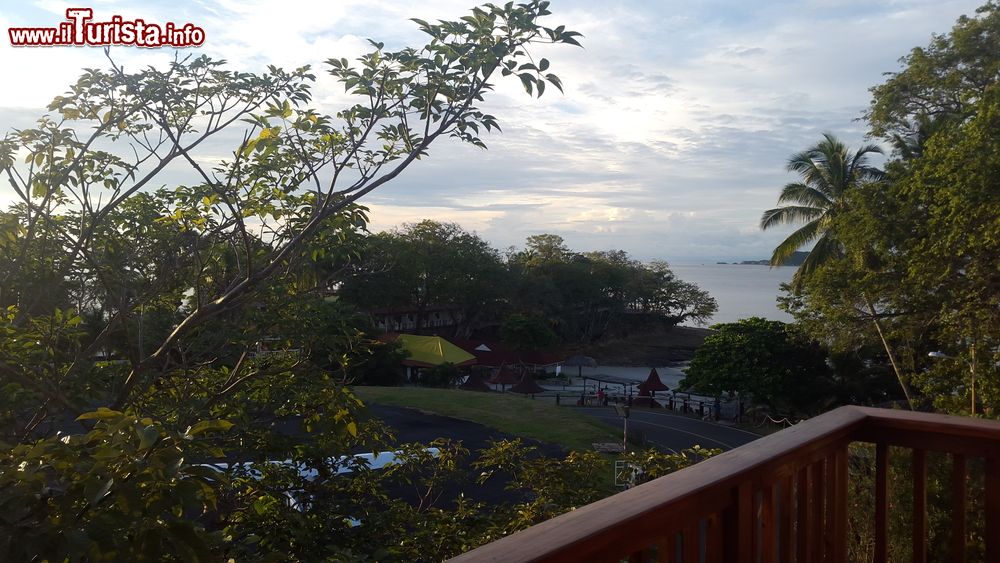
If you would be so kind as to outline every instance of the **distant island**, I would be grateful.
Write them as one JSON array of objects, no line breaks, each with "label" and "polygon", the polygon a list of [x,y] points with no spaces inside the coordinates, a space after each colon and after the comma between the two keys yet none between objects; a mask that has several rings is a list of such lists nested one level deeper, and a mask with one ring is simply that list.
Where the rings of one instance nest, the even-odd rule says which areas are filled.
[{"label": "distant island", "polygon": [[[801,265],[809,254],[809,251],[796,251],[779,266],[792,266],[796,267]],[[770,265],[770,259],[764,259],[762,260],[747,260],[739,262],[733,262],[732,265]],[[728,264],[725,262],[717,262],[717,264]]]}]

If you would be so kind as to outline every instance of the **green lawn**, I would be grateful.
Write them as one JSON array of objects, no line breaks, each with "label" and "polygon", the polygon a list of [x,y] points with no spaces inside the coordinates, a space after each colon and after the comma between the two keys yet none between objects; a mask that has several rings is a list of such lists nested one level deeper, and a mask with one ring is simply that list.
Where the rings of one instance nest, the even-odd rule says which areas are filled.
[{"label": "green lawn", "polygon": [[571,407],[559,407],[547,400],[534,400],[519,395],[495,393],[484,393],[447,389],[438,389],[411,387],[376,387],[358,386],[353,388],[357,396],[365,402],[394,406],[409,407],[445,416],[471,421],[515,435],[559,445],[570,450],[590,450],[594,442],[616,442],[621,438],[612,428],[582,414]]}]

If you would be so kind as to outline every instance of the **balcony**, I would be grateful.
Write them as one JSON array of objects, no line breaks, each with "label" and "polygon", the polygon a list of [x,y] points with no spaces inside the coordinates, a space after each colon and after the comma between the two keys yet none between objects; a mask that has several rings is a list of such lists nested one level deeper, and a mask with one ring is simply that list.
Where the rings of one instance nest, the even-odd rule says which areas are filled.
[{"label": "balcony", "polygon": [[889,447],[906,448],[911,459],[904,464],[914,484],[896,493],[912,493],[912,561],[927,562],[927,492],[928,452],[940,452],[950,457],[950,531],[947,549],[951,561],[966,561],[969,463],[985,460],[984,511],[985,561],[1000,562],[1000,422],[961,417],[849,406],[838,409],[677,472],[567,513],[459,556],[451,561],[556,562],[624,561],[672,563],[773,562],[848,562],[849,444],[858,443],[875,444],[870,465],[874,473],[873,543],[866,560],[883,563],[889,559]]}]

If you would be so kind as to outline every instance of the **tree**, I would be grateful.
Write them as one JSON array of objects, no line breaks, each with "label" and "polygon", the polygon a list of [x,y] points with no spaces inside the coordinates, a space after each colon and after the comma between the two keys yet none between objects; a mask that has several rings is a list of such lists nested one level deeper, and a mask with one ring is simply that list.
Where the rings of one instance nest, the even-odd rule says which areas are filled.
[{"label": "tree", "polygon": [[[896,148],[882,182],[852,189],[844,211],[830,224],[844,248],[843,257],[828,262],[786,301],[806,331],[845,352],[868,350],[863,323],[872,323],[886,353],[868,358],[876,362],[888,361],[902,383],[911,379],[924,395],[949,412],[975,412],[977,401],[989,408],[993,386],[997,337],[995,289],[996,187],[989,170],[995,170],[998,140],[995,134],[996,76],[1000,63],[996,45],[1000,37],[1000,9],[992,0],[979,9],[977,17],[961,17],[949,34],[935,36],[928,47],[917,48],[901,61],[903,68],[872,89],[873,99],[867,116],[874,135],[883,137]],[[927,357],[932,351],[948,357],[937,360]],[[911,404],[917,398],[907,391]]]},{"label": "tree", "polygon": [[871,88],[872,101],[866,114],[873,136],[889,138],[907,138],[926,130],[928,123],[951,121],[962,122],[977,112],[976,106],[988,89],[994,85],[1000,72],[1000,60],[996,55],[1000,50],[1000,5],[994,0],[990,0],[976,10],[977,17],[961,16],[950,33],[934,36],[927,47],[916,47],[900,61],[903,67],[899,72],[891,73],[885,82]]},{"label": "tree", "polygon": [[766,230],[782,224],[806,223],[775,248],[771,260],[772,266],[779,266],[795,252],[807,244],[815,243],[806,260],[797,268],[792,285],[800,287],[803,277],[807,276],[826,260],[842,255],[843,249],[831,227],[836,216],[844,211],[849,191],[867,182],[879,181],[883,173],[868,164],[868,154],[881,154],[882,150],[874,145],[866,145],[854,153],[828,132],[822,141],[805,151],[792,156],[787,165],[788,171],[798,173],[802,181],[786,184],[778,200],[778,204],[793,203],[765,211],[760,222],[761,229]]},{"label": "tree", "polygon": [[[968,108],[972,116],[964,122],[941,130],[927,140],[920,157],[890,168],[892,181],[883,197],[889,210],[896,210],[899,226],[886,232],[879,259],[897,273],[898,284],[891,290],[897,305],[925,335],[926,342],[919,348],[925,369],[918,372],[918,380],[939,407],[951,412],[977,412],[976,402],[994,408],[999,404],[997,362],[1000,358],[1000,324],[996,312],[1000,306],[997,289],[1000,279],[995,257],[1000,253],[1000,222],[995,211],[1000,205],[1000,185],[995,174],[1000,164],[997,154],[1000,148],[1000,88],[995,85],[985,90],[977,103]],[[949,357],[939,360],[926,359],[929,352],[942,352]],[[885,210],[866,208],[867,214],[881,217]]]},{"label": "tree", "polygon": [[497,250],[476,234],[467,232],[456,224],[424,220],[420,222],[405,225],[400,229],[371,237],[364,260],[344,282],[339,294],[363,309],[392,308],[412,311],[416,316],[417,331],[431,327],[429,309],[443,306],[459,313],[454,335],[465,339],[480,325],[498,319],[502,305],[506,273]]},{"label": "tree", "polygon": [[553,234],[540,234],[527,237],[525,252],[525,262],[529,267],[562,262],[566,261],[572,254],[572,253],[566,245],[564,240],[561,236]]},{"label": "tree", "polygon": [[[806,244],[814,243],[809,254],[794,274],[791,287],[794,291],[801,291],[804,279],[813,273],[824,263],[845,256],[844,246],[834,226],[838,217],[848,211],[852,193],[866,184],[879,182],[885,177],[882,171],[868,164],[868,154],[883,154],[877,145],[866,145],[854,153],[830,134],[824,134],[824,140],[813,147],[791,157],[786,169],[798,173],[803,181],[786,184],[777,203],[796,203],[764,211],[760,224],[763,231],[780,224],[806,222],[774,249],[771,261],[772,266],[780,265],[797,250]],[[907,402],[913,407],[913,399],[908,380],[889,341],[874,303],[868,295],[861,293],[860,297],[886,351]]]},{"label": "tree", "polygon": [[503,340],[519,351],[535,351],[544,349],[556,343],[557,337],[544,319],[536,315],[519,314],[515,313],[507,317],[501,326],[500,333]]},{"label": "tree", "polygon": [[[110,71],[87,70],[66,95],[56,98],[34,128],[15,131],[0,139],[0,171],[19,201],[0,218],[0,356],[2,439],[0,474],[5,500],[22,508],[0,525],[2,559],[156,560],[177,554],[188,559],[226,559],[229,554],[283,549],[286,544],[262,545],[247,523],[250,513],[266,514],[282,490],[311,488],[298,471],[272,470],[267,460],[285,460],[335,476],[340,452],[378,450],[383,441],[375,425],[358,425],[359,401],[340,384],[367,344],[348,310],[323,304],[324,268],[335,270],[358,254],[351,247],[367,221],[358,199],[396,178],[442,136],[484,147],[479,131],[498,128],[497,119],[479,108],[497,75],[516,75],[530,95],[561,84],[544,59],[530,57],[528,50],[537,43],[577,44],[575,32],[541,26],[537,19],[549,14],[546,1],[487,6],[456,22],[417,23],[430,38],[427,46],[390,51],[379,43],[356,63],[330,58],[329,71],[359,102],[330,117],[309,109],[313,76],[306,66],[289,73],[273,67],[259,75],[230,71],[206,57],[178,58],[166,68],[127,72],[112,61]],[[319,513],[306,514],[281,530],[298,542],[287,553],[301,561],[343,556],[338,546],[359,500],[339,497],[324,508],[339,516],[332,542],[301,543]],[[203,151],[207,138],[246,124],[230,156],[209,166]],[[227,453],[258,464],[253,471],[221,473],[191,461],[223,458]],[[185,184],[153,190],[167,166],[188,170]],[[256,353],[261,342],[278,339],[281,353]],[[294,326],[328,331],[321,335],[292,331]],[[298,428],[294,436],[277,430],[289,422]]]},{"label": "tree", "polygon": [[690,389],[703,394],[751,397],[755,402],[768,406],[773,412],[786,413],[813,414],[824,410],[831,387],[825,353],[816,342],[810,341],[797,332],[793,325],[754,317],[736,322],[714,325],[712,334],[708,335],[695,354],[680,385],[682,389]]},{"label": "tree", "polygon": [[671,271],[668,264],[662,261],[653,261],[636,274],[632,279],[632,286],[629,291],[632,301],[631,309],[645,313],[657,313],[666,315],[672,324],[692,321],[701,324],[707,321],[718,309],[717,301],[695,284],[681,280]]},{"label": "tree", "polygon": [[715,300],[695,285],[678,279],[664,262],[642,263],[621,250],[572,253],[557,235],[536,235],[528,239],[526,251],[512,255],[508,263],[517,283],[511,302],[515,310],[543,314],[562,339],[573,341],[592,341],[637,329],[671,326],[689,320],[700,322],[712,315],[718,309]]}]

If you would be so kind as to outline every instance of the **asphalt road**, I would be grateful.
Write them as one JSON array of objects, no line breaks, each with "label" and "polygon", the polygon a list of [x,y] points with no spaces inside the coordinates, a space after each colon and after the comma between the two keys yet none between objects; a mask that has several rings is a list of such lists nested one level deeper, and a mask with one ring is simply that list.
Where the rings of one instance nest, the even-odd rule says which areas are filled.
[{"label": "asphalt road", "polygon": [[[645,433],[647,440],[658,446],[675,452],[697,445],[707,448],[720,448],[726,450],[746,444],[760,437],[756,434],[739,429],[667,412],[633,409],[628,421],[629,429],[638,429]],[[620,431],[623,427],[622,420],[611,407],[582,407],[581,412],[607,423]]]}]

